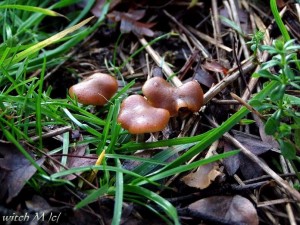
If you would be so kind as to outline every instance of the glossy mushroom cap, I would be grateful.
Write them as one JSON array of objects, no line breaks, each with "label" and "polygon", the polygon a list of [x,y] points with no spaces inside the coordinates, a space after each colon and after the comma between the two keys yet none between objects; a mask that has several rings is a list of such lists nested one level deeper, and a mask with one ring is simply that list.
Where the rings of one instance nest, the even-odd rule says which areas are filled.
[{"label": "glossy mushroom cap", "polygon": [[159,108],[163,108],[168,110],[170,112],[170,116],[176,116],[181,108],[185,108],[193,112],[198,112],[203,104],[203,93],[202,89],[200,85],[197,81],[190,81],[177,88],[173,86],[162,78],[158,77],[154,77],[146,81],[142,89],[143,93],[152,106]]},{"label": "glossy mushroom cap", "polygon": [[69,90],[69,94],[71,98],[75,98],[75,95],[79,103],[81,103],[85,105],[94,105],[101,106],[105,104],[117,91],[118,87],[118,84],[115,78],[107,74],[99,73],[95,73],[81,82],[72,86]]},{"label": "glossy mushroom cap", "polygon": [[148,133],[160,131],[164,129],[167,125],[170,118],[169,112],[165,109],[155,108],[149,104],[145,98],[139,95],[131,95],[122,102],[120,110],[117,121],[119,122],[124,129],[128,130],[131,134],[135,134]]}]

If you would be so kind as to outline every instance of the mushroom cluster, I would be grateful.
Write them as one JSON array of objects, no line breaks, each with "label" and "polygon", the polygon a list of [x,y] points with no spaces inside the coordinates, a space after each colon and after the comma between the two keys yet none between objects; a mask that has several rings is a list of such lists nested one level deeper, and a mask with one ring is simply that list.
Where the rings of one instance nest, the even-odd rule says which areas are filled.
[{"label": "mushroom cluster", "polygon": [[124,129],[126,129],[133,134],[155,132],[163,130],[167,125],[170,117],[177,116],[180,109],[184,108],[194,112],[198,112],[203,104],[203,92],[201,87],[197,81],[190,81],[177,88],[173,86],[162,78],[158,77],[154,77],[145,82],[142,88],[142,91],[145,97],[137,95],[130,96],[122,102],[120,112],[118,117],[118,121]]},{"label": "mushroom cluster", "polygon": [[[179,111],[183,108],[193,112],[198,112],[203,104],[203,92],[199,83],[195,81],[190,81],[178,87],[174,87],[164,79],[159,77],[154,77],[146,81],[142,88],[142,90],[144,97],[140,95],[132,95],[128,97],[122,102],[119,114],[117,120],[123,128],[134,134],[157,132],[163,130],[167,125],[170,118],[178,115]],[[107,74],[100,73],[96,73],[81,82],[72,86],[69,90],[69,94],[71,98],[76,98],[78,102],[87,105],[103,106],[117,92],[118,86],[117,80],[113,77]]]}]

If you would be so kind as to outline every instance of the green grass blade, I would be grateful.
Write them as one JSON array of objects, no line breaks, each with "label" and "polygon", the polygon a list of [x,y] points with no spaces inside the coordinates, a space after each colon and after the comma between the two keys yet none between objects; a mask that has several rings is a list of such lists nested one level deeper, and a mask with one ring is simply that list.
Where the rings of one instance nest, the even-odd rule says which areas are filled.
[{"label": "green grass blade", "polygon": [[42,98],[43,86],[44,76],[46,68],[46,58],[44,58],[44,62],[41,73],[39,81],[38,94],[36,100],[36,127],[37,133],[39,137],[39,148],[41,149],[43,148],[42,139],[42,117],[41,106]]},{"label": "green grass blade", "polygon": [[51,37],[32,46],[19,53],[16,54],[13,58],[9,58],[7,59],[3,62],[3,66],[7,66],[9,64],[14,64],[21,61],[22,60],[45,47],[58,41],[70,33],[71,33],[77,30],[89,22],[94,17],[91,17],[87,19],[78,24],[64,30],[56,34]]},{"label": "green grass blade", "polygon": [[58,16],[65,17],[65,16],[54,11],[49,9],[46,9],[38,7],[25,5],[19,5],[15,4],[17,5],[0,5],[0,9],[17,9],[27,11],[39,13],[50,16]]},{"label": "green grass blade", "polygon": [[[155,174],[153,175],[148,176],[149,180],[154,181],[160,180],[167,177],[184,172],[191,170],[203,165],[228,157],[235,155],[240,152],[238,151],[232,151],[224,153],[217,155],[211,156],[211,157],[194,162],[187,165],[184,165],[173,168],[168,170],[164,170],[157,172],[153,173]],[[132,184],[137,185],[141,185],[146,184],[146,180],[140,181],[136,180],[132,182]]]},{"label": "green grass blade", "polygon": [[[122,211],[123,201],[124,186],[123,179],[123,174],[121,171],[117,171],[116,174],[115,200],[114,208],[113,219],[111,224],[114,225],[119,225],[121,222]],[[115,161],[118,168],[120,168],[122,167],[121,163],[119,159],[116,159]]]},{"label": "green grass blade", "polygon": [[135,186],[131,185],[124,185],[124,191],[130,193],[131,193],[142,196],[143,197],[152,201],[162,208],[169,217],[173,220],[175,225],[180,225],[179,219],[178,217],[176,208],[168,201],[162,197],[155,193],[142,187]]},{"label": "green grass blade", "polygon": [[84,199],[77,204],[76,205],[74,208],[75,209],[79,209],[93,202],[97,199],[106,194],[107,194],[109,186],[107,185],[109,184],[106,184],[96,190],[93,190],[92,193],[91,193]]}]

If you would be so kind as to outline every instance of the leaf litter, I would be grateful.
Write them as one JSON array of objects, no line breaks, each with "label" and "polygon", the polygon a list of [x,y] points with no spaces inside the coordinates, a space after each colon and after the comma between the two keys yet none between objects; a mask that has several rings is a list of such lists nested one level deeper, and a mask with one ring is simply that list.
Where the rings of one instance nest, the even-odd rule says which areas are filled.
[{"label": "leaf litter", "polygon": [[[127,1],[111,1],[112,5],[108,19],[109,23],[118,22],[116,27],[107,27],[111,32],[132,33],[148,36],[150,40],[165,32],[177,32],[178,36],[152,44],[156,52],[163,56],[164,62],[173,66],[174,71],[178,71],[195,48],[201,48],[194,39],[195,37],[179,28],[162,14],[166,8],[183,27],[193,26],[211,37],[212,41],[205,41],[198,35],[199,42],[203,42],[205,47],[213,56],[208,63],[200,56],[186,68],[185,78],[190,79],[195,79],[205,86],[205,91],[210,92],[219,83],[223,82],[222,75],[232,76],[231,70],[238,70],[233,55],[224,52],[217,46],[217,41],[232,49],[236,48],[238,61],[244,60],[240,41],[234,32],[235,28],[245,34],[253,33],[259,26],[250,27],[259,23],[255,13],[260,11],[249,1],[240,1],[235,10],[231,6],[233,1],[229,1],[229,7],[225,7],[222,3],[218,2],[216,13],[212,11],[214,1],[197,4],[192,8],[184,8],[191,2],[171,1],[166,4],[155,1],[150,2],[145,1],[145,6],[138,3],[131,4]],[[182,178],[184,182],[193,188],[186,188],[179,192],[172,191],[171,195],[182,197],[183,193],[197,190],[199,200],[191,204],[187,203],[189,209],[197,218],[197,213],[215,218],[212,222],[221,221],[231,224],[258,224],[258,210],[262,224],[271,224],[270,221],[276,221],[281,224],[288,224],[289,219],[287,213],[281,211],[286,205],[263,207],[255,208],[255,203],[248,200],[251,191],[247,189],[243,197],[231,192],[231,196],[226,196],[221,193],[220,197],[213,193],[209,193],[210,198],[202,194],[211,191],[212,183],[221,186],[233,181],[237,176],[241,176],[241,180],[253,178],[263,179],[261,169],[244,155],[240,153],[218,163],[204,166]],[[102,34],[99,30],[96,38],[81,49],[77,59],[74,59],[75,63],[65,65],[75,70],[80,75],[91,72],[91,68],[97,70],[106,70],[109,59],[99,53],[99,46],[109,53],[117,41],[113,38],[111,43],[103,43]],[[210,110],[216,118],[228,118],[229,114],[233,113],[239,108],[232,105],[227,105],[226,101],[231,99],[228,94],[231,90],[241,94],[247,88],[237,81],[231,82],[224,88],[212,96],[222,103],[209,102],[202,111]],[[249,135],[245,132],[239,133],[232,131],[236,139],[256,155],[261,156],[268,154],[270,149],[278,148],[278,144],[269,136],[264,133],[264,125],[255,119],[259,129],[260,138]],[[133,74],[124,69],[120,72],[124,83],[130,82],[132,77],[136,80],[136,85],[130,91],[134,92],[139,91],[139,87],[148,75],[155,74],[151,68],[157,67],[161,69],[162,65],[155,65],[150,58],[142,52],[135,57],[129,65],[134,67]],[[165,131],[157,135],[158,139],[174,138],[182,129],[194,131],[185,135],[189,136],[207,131],[206,121],[201,119],[201,125],[196,129],[190,129],[185,123],[190,118],[186,117],[172,120],[169,129],[170,136],[164,136]],[[69,154],[66,166],[70,168],[74,168],[86,165],[93,165],[97,155],[85,155],[87,146],[78,146]],[[125,39],[120,41],[120,49],[130,55],[138,48],[138,40],[131,34],[121,36]],[[240,19],[240,27],[232,22],[228,24],[221,20],[221,31],[214,27],[210,18],[218,18],[219,14],[223,14],[227,22],[231,20],[232,11],[235,11]],[[91,13],[101,18],[102,8],[106,1],[97,0]],[[124,213],[123,222],[137,224],[148,224],[141,219],[135,220],[131,219],[128,213]],[[223,171],[226,175],[225,182],[219,183],[213,180],[217,175],[217,171]],[[222,146],[218,146],[218,151],[228,151],[236,148],[226,141]],[[107,214],[103,216],[108,223],[112,221],[108,216],[112,210],[114,201],[111,197],[111,203],[106,209]],[[270,187],[275,193],[272,197],[286,196],[275,185]],[[269,23],[270,12],[259,13],[267,27]],[[87,217],[79,217],[72,218],[74,224],[87,223]],[[123,206],[131,212],[135,209],[142,211],[138,206],[125,204]],[[0,166],[1,171],[0,175],[1,183],[7,173],[6,169]],[[229,70],[220,64],[224,59],[229,61]],[[125,161],[123,165],[126,169],[135,168],[137,164],[129,165]],[[116,53],[116,60],[119,65],[125,60]],[[170,187],[176,190],[182,182],[176,182]],[[244,72],[245,78],[250,80],[251,73]],[[176,208],[186,207],[179,200]],[[185,217],[182,217],[183,224],[189,224]],[[66,178],[72,180],[76,176],[72,175]],[[82,215],[82,211],[75,211],[77,215]],[[75,200],[66,199],[69,204]],[[103,59],[103,65],[99,62],[99,58]],[[80,55],[93,57],[89,58],[84,57],[80,58]],[[246,127],[240,126],[239,128],[244,131]],[[295,212],[299,208],[294,204]],[[282,4],[288,4],[283,1],[278,1]],[[79,59],[83,59],[86,63],[82,63]],[[245,4],[252,9],[246,9]],[[261,187],[256,184],[255,189]],[[268,219],[268,215],[275,220]],[[221,170],[224,165],[226,170]],[[241,182],[240,187],[245,187]],[[93,205],[93,210],[98,208]],[[59,164],[55,167],[60,169]],[[87,64],[91,66],[86,69]],[[191,222],[195,223],[192,217]],[[262,2],[258,4],[266,5]],[[195,36],[195,31],[191,30]],[[155,17],[155,23],[152,22]]]},{"label": "leaf litter", "polygon": [[[0,200],[6,200],[6,202],[10,202],[14,197],[16,197],[23,188],[26,183],[35,173],[36,169],[14,145],[8,144],[0,143],[0,181],[1,185],[0,194]],[[44,157],[36,160],[36,162],[40,167],[44,163],[45,159]],[[33,154],[29,154],[32,156],[33,158]]]}]

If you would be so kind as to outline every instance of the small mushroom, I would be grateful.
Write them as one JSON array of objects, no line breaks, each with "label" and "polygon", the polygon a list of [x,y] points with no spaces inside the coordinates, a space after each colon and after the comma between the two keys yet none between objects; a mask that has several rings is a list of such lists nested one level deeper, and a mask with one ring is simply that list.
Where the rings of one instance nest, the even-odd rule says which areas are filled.
[{"label": "small mushroom", "polygon": [[72,86],[69,90],[69,94],[71,98],[75,98],[75,95],[79,103],[81,103],[85,105],[94,105],[101,106],[105,104],[116,92],[118,88],[118,84],[115,78],[107,74],[101,73],[95,73],[87,78],[81,82]]},{"label": "small mushroom", "polygon": [[167,125],[170,118],[170,114],[169,114],[168,110],[153,107],[149,104],[145,98],[139,95],[131,95],[122,102],[120,110],[117,121],[120,123],[123,128],[127,130],[132,134],[138,134],[155,132],[163,130]]},{"label": "small mushroom", "polygon": [[154,77],[145,82],[143,86],[142,91],[145,96],[152,106],[158,108],[162,108],[167,109],[170,113],[171,117],[178,115],[179,109],[185,108],[193,112],[198,112],[203,104],[203,93],[202,89],[200,85],[197,81],[190,81],[177,88],[178,87],[174,87],[164,79],[159,77]]}]

